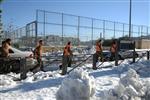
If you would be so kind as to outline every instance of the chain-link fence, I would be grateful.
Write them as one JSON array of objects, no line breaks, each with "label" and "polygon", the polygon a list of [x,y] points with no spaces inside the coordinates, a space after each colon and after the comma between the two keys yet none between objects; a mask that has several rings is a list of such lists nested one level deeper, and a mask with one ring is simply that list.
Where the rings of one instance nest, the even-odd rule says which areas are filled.
[{"label": "chain-link fence", "polygon": [[[129,36],[129,25],[125,23],[116,22],[112,21],[103,20],[99,19],[86,17],[68,14],[55,12],[51,12],[42,10],[37,10],[36,13],[36,18],[38,26],[37,36],[40,36],[45,37],[48,42],[46,43],[58,44],[56,45],[61,44],[67,43],[65,42],[69,40],[71,41],[76,45],[89,44],[93,44],[93,41],[99,38],[106,39],[118,38],[122,37]],[[150,35],[150,27],[146,26],[132,25],[131,28],[131,37],[145,37]]]},{"label": "chain-link fence", "polygon": [[[90,45],[94,44],[94,41],[100,38],[103,39],[117,39],[121,37],[128,37],[129,35],[129,24],[99,19],[86,17],[68,14],[55,12],[51,12],[42,10],[37,10],[36,13],[36,17],[35,21],[32,22],[23,27],[12,32],[10,36],[5,36],[8,37],[12,36],[10,37],[15,41],[13,42],[18,42],[23,45],[28,46],[34,46],[38,39],[42,39],[45,41],[45,45],[50,45],[57,46],[64,45],[67,41],[71,41],[73,45]],[[146,38],[150,37],[150,27],[146,26],[136,25],[131,25],[131,37],[140,38]]]},{"label": "chain-link fence", "polygon": [[12,39],[13,44],[18,45],[22,47],[22,46],[29,47],[34,47],[36,42],[35,39],[36,41],[36,35],[35,37],[36,33],[36,29],[37,30],[36,26],[36,22],[34,21],[32,22],[25,25],[27,26],[22,27],[12,31],[5,31],[5,33],[3,37],[3,39],[10,38]]}]

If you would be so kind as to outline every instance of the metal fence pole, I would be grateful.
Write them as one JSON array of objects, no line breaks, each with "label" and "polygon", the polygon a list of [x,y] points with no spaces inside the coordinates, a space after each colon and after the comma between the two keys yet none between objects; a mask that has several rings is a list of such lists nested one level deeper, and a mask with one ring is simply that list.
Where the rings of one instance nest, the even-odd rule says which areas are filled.
[{"label": "metal fence pole", "polygon": [[80,44],[80,40],[79,36],[80,28],[80,16],[78,16],[78,31],[77,35],[78,41],[78,47]]},{"label": "metal fence pole", "polygon": [[38,21],[35,21],[35,46],[38,40]]},{"label": "metal fence pole", "polygon": [[117,47],[115,55],[115,66],[118,66],[118,55],[119,45],[119,41],[117,40],[115,41],[117,45]]},{"label": "metal fence pole", "polygon": [[63,21],[64,17],[63,19],[64,15],[62,12],[62,46],[63,44],[63,40],[64,42],[63,37],[64,33],[63,32],[64,28],[63,24],[65,23]]},{"label": "metal fence pole", "polygon": [[147,28],[147,37],[148,35],[148,26]]},{"label": "metal fence pole", "polygon": [[138,26],[138,38],[140,35],[140,26]]},{"label": "metal fence pole", "polygon": [[44,41],[45,39],[45,25],[46,23],[45,16],[46,18],[45,13],[47,12],[43,11],[44,14],[43,15],[44,19],[43,17],[43,29]]},{"label": "metal fence pole", "polygon": [[131,28],[130,37],[132,37],[133,33],[132,35],[133,31],[133,25],[131,23]]},{"label": "metal fence pole", "polygon": [[149,60],[150,52],[150,51],[147,51],[147,60]]},{"label": "metal fence pole", "polygon": [[93,44],[93,18],[92,21],[92,36],[91,38],[92,42],[92,46]]},{"label": "metal fence pole", "polygon": [[25,43],[26,47],[28,44],[27,40],[28,36],[28,29],[29,31],[28,27],[28,23],[25,28],[26,32],[25,40],[26,42]]},{"label": "metal fence pole", "polygon": [[103,20],[103,37],[105,40],[105,20]]},{"label": "metal fence pole", "polygon": [[142,39],[143,31],[143,26],[141,26],[141,37]]},{"label": "metal fence pole", "polygon": [[100,38],[102,41],[102,33],[100,33]]},{"label": "metal fence pole", "polygon": [[35,28],[35,46],[36,44],[38,40],[37,41],[38,37],[38,10],[36,10],[36,15]]},{"label": "metal fence pole", "polygon": [[133,63],[135,63],[136,54],[135,51],[135,40],[133,43]]},{"label": "metal fence pole", "polygon": [[114,39],[115,37],[115,21],[114,23]]},{"label": "metal fence pole", "polygon": [[124,22],[123,24],[123,38],[124,36]]},{"label": "metal fence pole", "polygon": [[129,15],[129,39],[131,36],[131,16],[132,12],[131,14],[132,8],[132,0],[130,0],[130,4]]}]

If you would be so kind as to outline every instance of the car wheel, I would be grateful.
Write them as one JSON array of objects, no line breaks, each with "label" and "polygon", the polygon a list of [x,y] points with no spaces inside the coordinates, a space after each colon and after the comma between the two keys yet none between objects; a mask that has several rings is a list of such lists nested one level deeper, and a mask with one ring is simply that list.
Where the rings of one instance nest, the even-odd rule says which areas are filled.
[{"label": "car wheel", "polygon": [[135,56],[137,59],[138,55],[138,54],[136,54]]}]

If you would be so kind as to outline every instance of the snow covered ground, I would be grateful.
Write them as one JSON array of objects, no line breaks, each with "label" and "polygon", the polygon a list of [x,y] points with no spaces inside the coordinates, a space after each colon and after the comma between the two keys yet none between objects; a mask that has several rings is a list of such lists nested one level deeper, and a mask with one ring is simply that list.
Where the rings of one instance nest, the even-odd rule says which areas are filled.
[{"label": "snow covered ground", "polygon": [[[114,66],[111,68],[104,68],[96,70],[92,70],[91,68],[91,64],[86,64],[81,67],[80,66],[79,73],[77,74],[73,74],[62,76],[59,74],[60,72],[59,70],[43,72],[39,72],[34,75],[32,74],[34,73],[29,72],[28,75],[27,79],[20,81],[13,81],[13,77],[11,76],[19,77],[19,74],[10,73],[6,75],[0,75],[0,100],[56,100],[56,98],[58,91],[66,92],[66,90],[68,90],[72,87],[76,88],[84,86],[88,86],[86,87],[90,89],[81,88],[83,93],[79,93],[78,95],[74,95],[75,97],[72,98],[74,98],[77,96],[82,97],[81,95],[89,93],[91,93],[90,98],[90,100],[130,100],[143,100],[150,100],[150,61],[144,60],[146,59],[141,59],[140,62],[131,65],[127,64],[131,61],[125,61],[119,66]],[[103,67],[108,64],[109,63],[105,63],[104,62]],[[63,84],[66,88],[61,89]],[[96,90],[93,92],[91,91],[92,88]],[[75,89],[77,93],[80,89]],[[68,79],[72,81],[64,81]],[[87,73],[90,75],[84,74],[82,73]],[[74,76],[79,75],[78,78]],[[79,80],[77,82],[77,84],[75,80]],[[63,83],[61,82],[68,82],[68,83]],[[69,92],[74,92],[75,94],[74,90]],[[60,92],[61,96],[63,96],[62,92],[61,94]],[[76,99],[69,99],[71,100],[75,100]],[[66,86],[66,84],[68,84],[68,86]],[[87,82],[86,84],[84,83]],[[140,98],[143,97],[142,99]]]}]

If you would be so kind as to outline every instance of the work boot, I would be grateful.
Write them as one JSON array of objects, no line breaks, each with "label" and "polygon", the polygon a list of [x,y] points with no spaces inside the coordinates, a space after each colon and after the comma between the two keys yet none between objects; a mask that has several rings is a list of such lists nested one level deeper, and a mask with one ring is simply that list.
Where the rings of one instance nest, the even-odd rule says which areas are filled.
[{"label": "work boot", "polygon": [[96,70],[97,70],[97,67],[94,67],[91,69]]},{"label": "work boot", "polygon": [[66,73],[61,73],[61,75],[66,75]]}]

